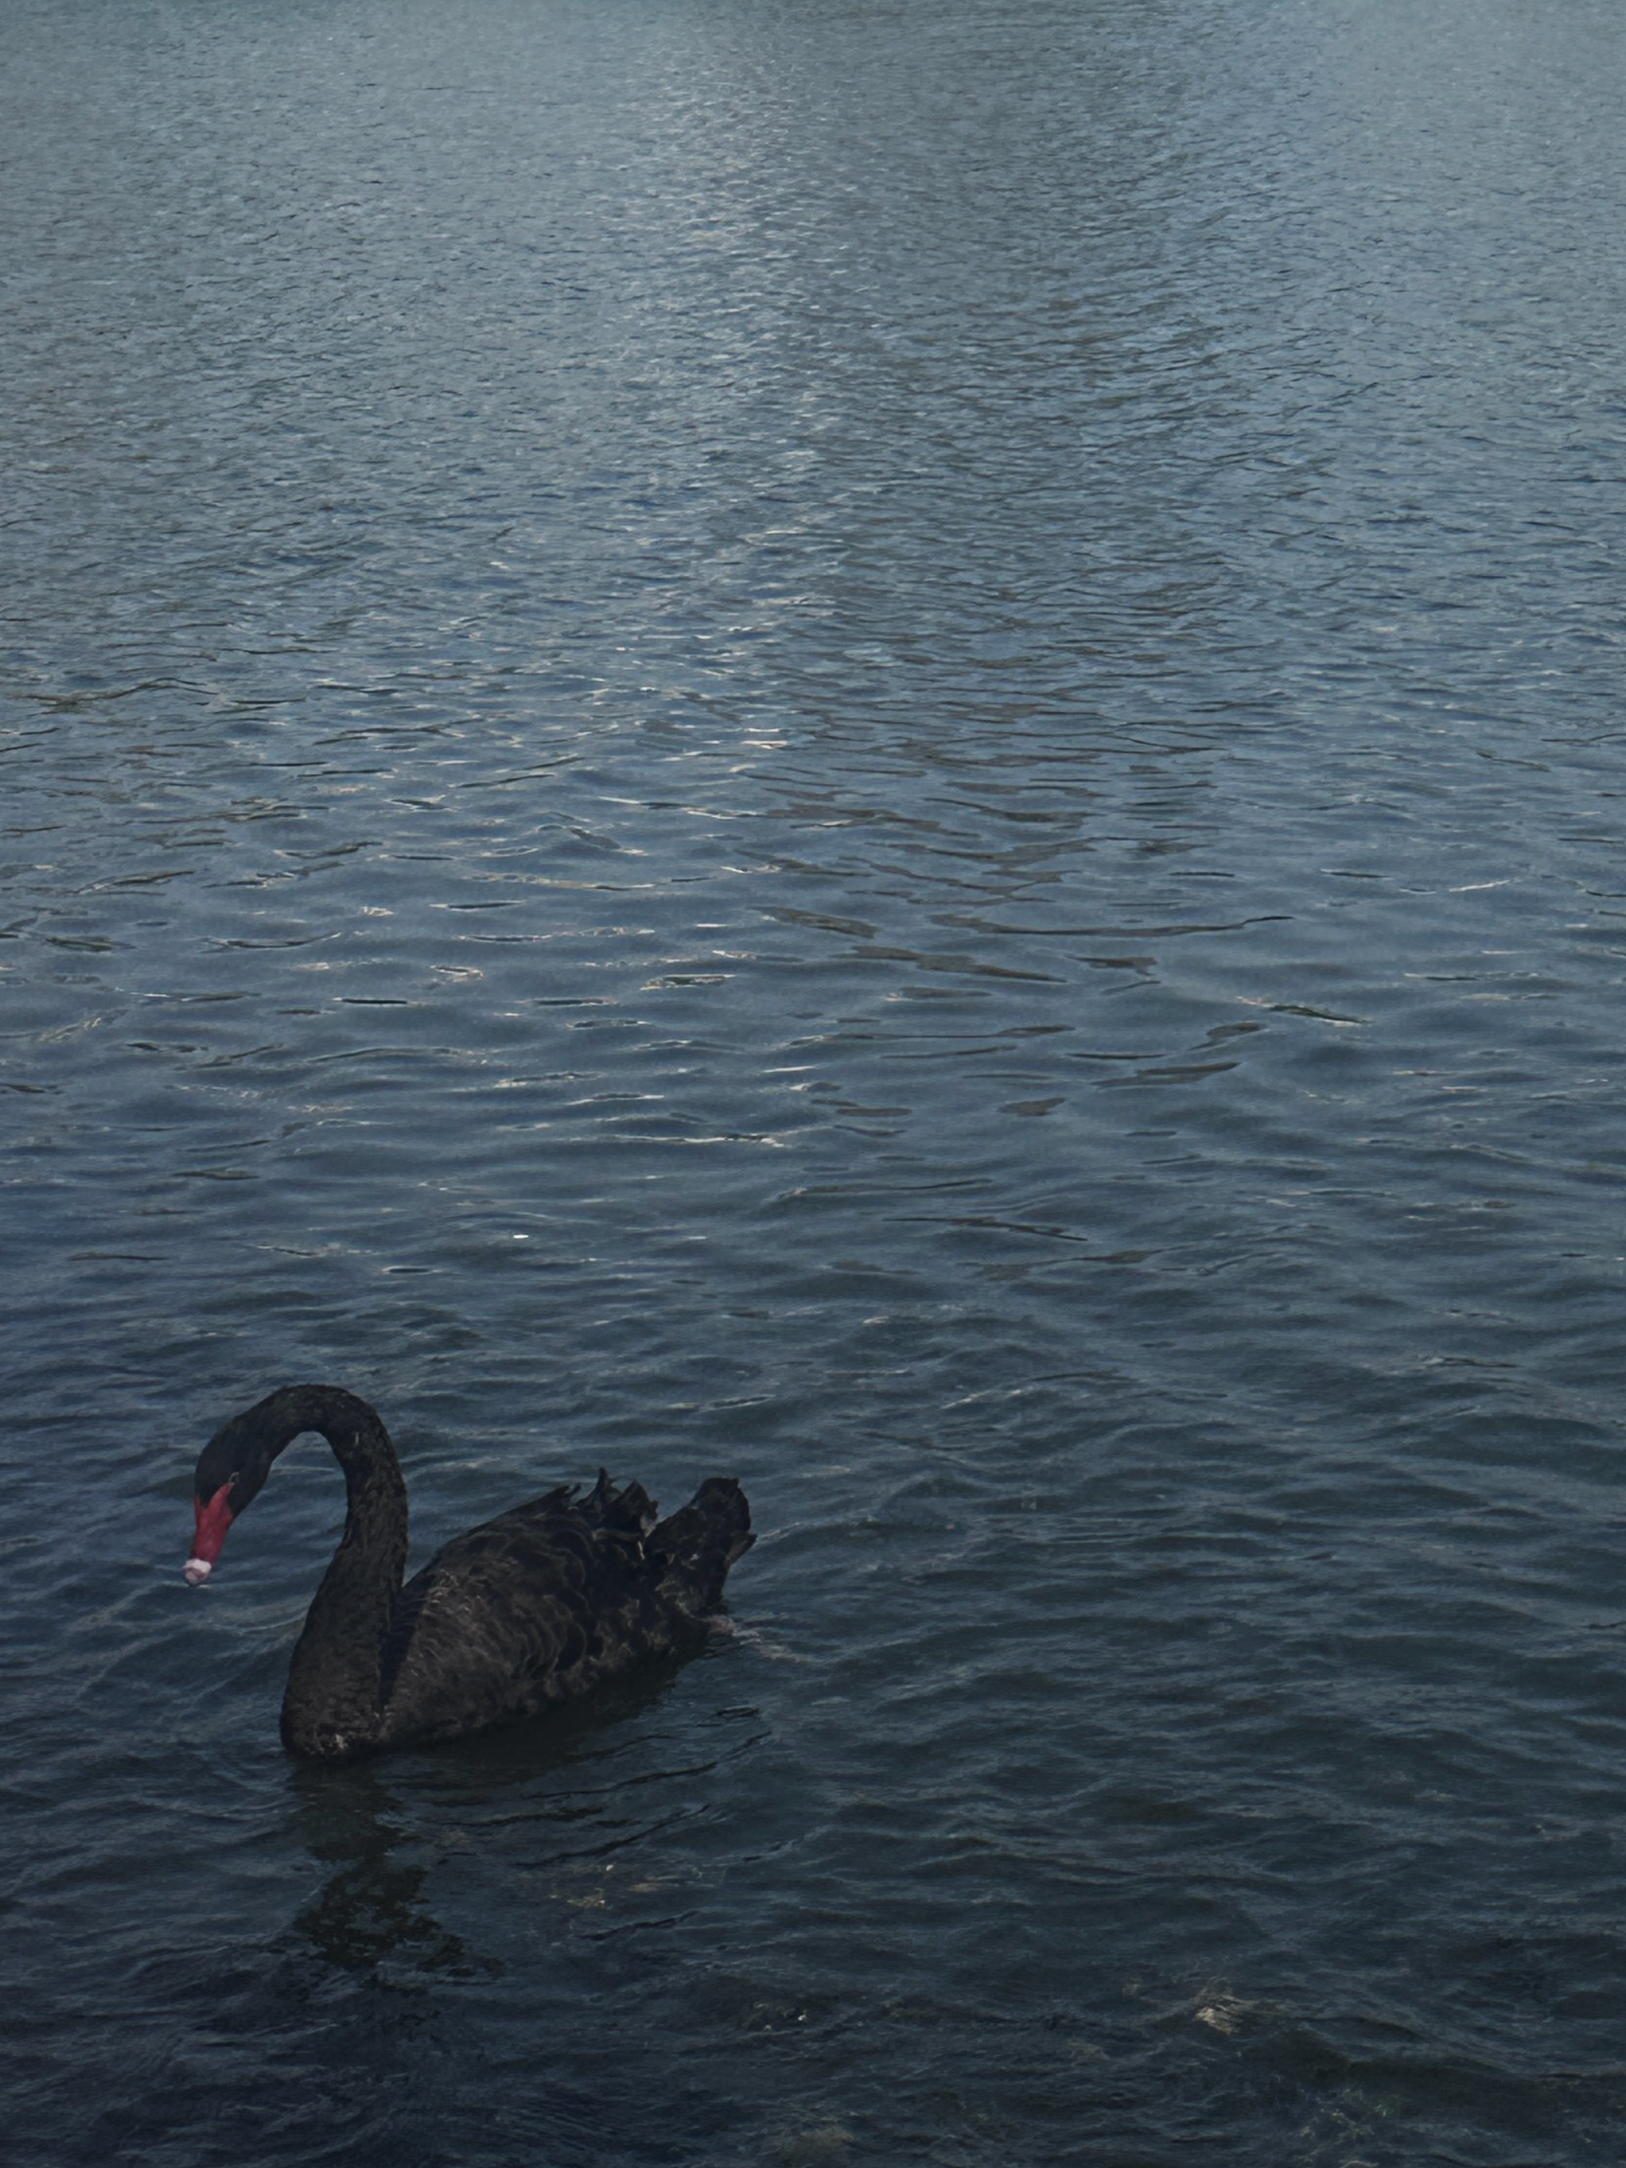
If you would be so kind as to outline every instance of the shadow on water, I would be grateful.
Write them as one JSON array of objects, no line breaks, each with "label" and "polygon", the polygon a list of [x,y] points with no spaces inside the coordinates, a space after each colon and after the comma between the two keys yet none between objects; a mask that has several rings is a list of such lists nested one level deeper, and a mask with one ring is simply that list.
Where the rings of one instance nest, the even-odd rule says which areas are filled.
[{"label": "shadow on water", "polygon": [[412,1973],[465,1978],[476,1968],[461,1938],[442,1927],[422,1898],[428,1872],[399,1802],[371,1764],[355,1770],[323,1771],[300,1767],[295,1773],[298,1837],[327,1872],[316,1894],[301,1909],[276,1947],[289,1953],[303,1946],[326,1965],[357,1976],[376,1977],[382,1966],[404,1962]]},{"label": "shadow on water", "polygon": [[[286,1848],[295,1875],[302,1856],[317,1868],[316,1885],[264,1947],[274,1960],[213,1984],[208,2032],[250,2052],[233,2081],[238,2132],[276,2127],[279,2159],[325,2159],[337,2134],[353,2159],[422,2168],[532,2162],[599,2168],[729,2158],[740,2111],[728,2096],[683,2068],[684,2038],[605,2025],[597,1912],[578,1909],[600,1854],[639,1842],[652,1818],[633,1804],[665,1758],[647,1728],[627,1722],[657,1708],[681,1666],[656,1666],[582,1706],[462,1742],[335,1769],[290,1764]],[[633,1968],[632,2008],[668,1954],[658,1941]]]},{"label": "shadow on water", "polygon": [[289,1955],[301,1949],[342,1972],[402,1985],[412,1978],[466,1979],[503,1972],[501,1960],[475,1952],[437,1920],[423,1896],[438,1841],[422,1810],[497,1810],[502,1820],[561,1825],[576,1821],[581,1808],[559,1797],[556,1780],[605,1752],[622,1725],[657,1705],[682,1667],[675,1661],[649,1667],[635,1679],[606,1689],[586,1704],[439,1748],[331,1769],[303,1763],[291,1765],[297,1806],[292,1834],[326,1872],[319,1888],[274,1947]]}]

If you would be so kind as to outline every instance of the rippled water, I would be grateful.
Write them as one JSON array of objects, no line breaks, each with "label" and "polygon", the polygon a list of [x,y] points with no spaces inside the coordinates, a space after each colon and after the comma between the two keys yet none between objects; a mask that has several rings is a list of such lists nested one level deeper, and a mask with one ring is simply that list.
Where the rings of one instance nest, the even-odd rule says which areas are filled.
[{"label": "rippled water", "polygon": [[[1603,0],[1072,0],[609,0],[15,1],[0,79],[4,1195],[7,2119],[35,2162],[513,2168],[1080,2164],[1613,2164],[1625,2115],[1626,1531],[1617,1422],[1626,1183],[1622,750],[1626,31]],[[610,1708],[338,1774],[290,1766],[275,1741],[281,1671],[341,1506],[320,1448],[286,1459],[204,1596],[181,1586],[192,1456],[224,1415],[301,1376],[375,1398],[402,1443],[421,1546],[603,1460],[673,1503],[707,1471],[742,1477],[763,1535],[732,1580],[734,1634]]]}]

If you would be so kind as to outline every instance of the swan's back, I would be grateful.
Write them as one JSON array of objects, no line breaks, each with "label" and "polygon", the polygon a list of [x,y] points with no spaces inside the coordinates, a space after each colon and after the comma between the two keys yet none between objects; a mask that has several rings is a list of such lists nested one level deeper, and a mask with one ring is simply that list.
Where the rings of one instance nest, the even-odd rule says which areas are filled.
[{"label": "swan's back", "polygon": [[618,1489],[603,1473],[586,1498],[562,1488],[486,1523],[449,1542],[397,1595],[382,1648],[378,1746],[452,1738],[574,1698],[641,1662],[694,1647],[719,1599],[728,1567],[751,1543],[748,1506],[736,1482],[712,1478],[685,1508],[658,1524],[650,1498],[636,1483]]}]

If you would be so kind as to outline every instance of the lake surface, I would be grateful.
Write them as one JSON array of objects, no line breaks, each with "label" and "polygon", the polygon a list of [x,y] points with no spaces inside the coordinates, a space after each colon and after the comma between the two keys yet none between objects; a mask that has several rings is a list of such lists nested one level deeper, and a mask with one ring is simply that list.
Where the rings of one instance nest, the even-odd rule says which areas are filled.
[{"label": "lake surface", "polygon": [[[0,1002],[3,1186],[6,2122],[34,2168],[861,2168],[1614,2166],[1626,2111],[1626,1507],[1620,1433],[1626,1232],[1625,24],[1606,0],[467,0],[11,0],[0,73]],[[310,1377],[375,1400],[401,1445],[422,1557],[453,1531],[603,1462],[673,1506],[708,1472],[741,1477],[761,1532],[705,1656],[571,1719],[333,1773],[290,1765],[275,1731],[286,1654],[343,1513],[319,1440],[286,1457],[204,1593],[184,1588],[192,1459],[214,1426],[276,1384]]]}]

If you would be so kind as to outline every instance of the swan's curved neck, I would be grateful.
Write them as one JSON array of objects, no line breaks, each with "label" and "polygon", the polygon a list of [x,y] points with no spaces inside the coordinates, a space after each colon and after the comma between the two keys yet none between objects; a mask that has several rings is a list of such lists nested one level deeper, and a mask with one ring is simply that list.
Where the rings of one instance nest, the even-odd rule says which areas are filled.
[{"label": "swan's curved neck", "polygon": [[395,1452],[382,1420],[367,1403],[337,1387],[299,1386],[284,1389],[262,1404],[272,1458],[305,1430],[324,1435],[345,1473],[348,1509],[343,1535],[311,1605],[292,1658],[282,1713],[282,1737],[290,1750],[327,1759],[367,1744],[379,1730],[381,1661],[392,1606],[402,1580],[408,1545],[408,1499]]}]

